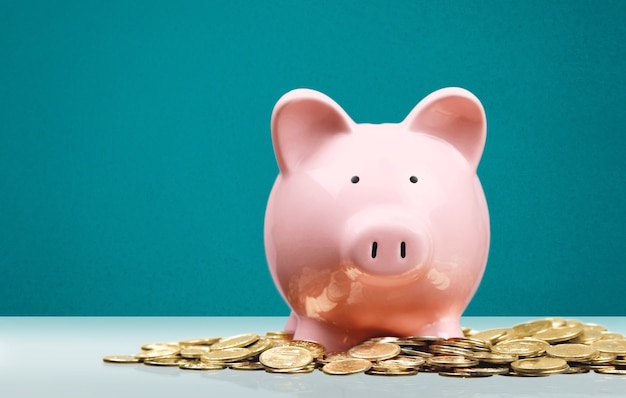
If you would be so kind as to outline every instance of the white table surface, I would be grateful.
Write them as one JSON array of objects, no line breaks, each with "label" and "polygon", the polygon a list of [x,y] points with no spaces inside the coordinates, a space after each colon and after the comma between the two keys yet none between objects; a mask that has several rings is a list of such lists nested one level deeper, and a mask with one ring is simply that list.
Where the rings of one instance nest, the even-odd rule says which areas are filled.
[{"label": "white table surface", "polygon": [[[325,397],[332,396],[360,398],[374,396],[385,397],[543,397],[626,397],[626,376],[613,376],[593,373],[531,378],[520,378],[499,376],[471,379],[458,379],[423,373],[414,376],[394,377],[380,377],[361,374],[346,376],[330,376],[318,371],[308,374],[272,374],[261,371],[240,371],[228,369],[220,371],[184,371],[177,368],[148,366],[140,364],[109,364],[102,361],[102,356],[116,354],[136,354],[143,343],[213,336],[227,336],[250,332],[263,334],[267,331],[281,330],[287,318],[280,317],[0,317],[0,397],[177,397],[184,396],[205,397]],[[481,329],[506,327],[535,317],[464,317],[461,325]],[[610,330],[626,334],[626,317],[564,317],[606,325]]]}]

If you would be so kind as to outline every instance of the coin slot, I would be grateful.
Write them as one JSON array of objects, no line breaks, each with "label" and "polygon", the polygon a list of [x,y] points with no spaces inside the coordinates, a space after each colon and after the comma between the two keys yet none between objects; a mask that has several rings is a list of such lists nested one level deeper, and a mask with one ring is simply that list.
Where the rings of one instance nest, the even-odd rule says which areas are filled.
[{"label": "coin slot", "polygon": [[378,246],[376,241],[374,241],[372,245],[371,256],[372,258],[376,258],[377,249],[377,245]]},{"label": "coin slot", "polygon": [[401,258],[405,258],[406,256],[406,245],[404,241],[402,241],[400,245],[400,252]]}]

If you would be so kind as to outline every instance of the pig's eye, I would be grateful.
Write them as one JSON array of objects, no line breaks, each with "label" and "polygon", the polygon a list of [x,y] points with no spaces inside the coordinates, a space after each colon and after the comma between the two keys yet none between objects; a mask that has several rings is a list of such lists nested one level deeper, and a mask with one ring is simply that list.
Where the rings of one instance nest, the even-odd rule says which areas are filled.
[{"label": "pig's eye", "polygon": [[359,182],[359,180],[360,180],[358,176],[354,176],[351,178],[351,182],[355,184]]},{"label": "pig's eye", "polygon": [[410,182],[412,183],[416,183],[418,182],[418,178],[415,176],[411,176],[410,178]]}]

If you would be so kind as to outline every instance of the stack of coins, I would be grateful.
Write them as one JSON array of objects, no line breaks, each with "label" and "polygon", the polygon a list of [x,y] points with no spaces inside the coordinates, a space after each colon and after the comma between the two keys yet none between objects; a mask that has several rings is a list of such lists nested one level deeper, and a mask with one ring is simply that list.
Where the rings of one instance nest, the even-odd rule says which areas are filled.
[{"label": "stack of coins", "polygon": [[550,318],[521,323],[508,328],[500,328],[481,331],[463,327],[464,337],[446,339],[426,336],[392,337],[376,337],[363,342],[344,352],[328,353],[320,343],[294,339],[290,332],[267,332],[265,336],[249,333],[224,338],[212,337],[191,339],[175,342],[144,344],[136,355],[113,355],[102,358],[106,363],[141,363],[154,366],[174,366],[187,370],[220,370],[228,368],[236,370],[264,370],[270,373],[285,373],[292,374],[309,373],[318,369],[328,375],[347,375],[359,373],[381,376],[409,376],[424,372],[450,377],[486,377],[497,375],[534,377],[558,374],[577,374],[593,372],[614,375],[626,375],[626,339],[623,335],[608,331],[604,326],[557,318]]}]

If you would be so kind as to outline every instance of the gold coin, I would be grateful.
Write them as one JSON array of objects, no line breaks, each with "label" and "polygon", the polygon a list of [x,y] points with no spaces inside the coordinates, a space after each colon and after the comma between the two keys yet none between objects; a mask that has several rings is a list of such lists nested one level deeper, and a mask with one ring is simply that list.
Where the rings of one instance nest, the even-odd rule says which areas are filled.
[{"label": "gold coin", "polygon": [[372,365],[370,361],[365,359],[353,358],[349,358],[351,359],[346,359],[330,362],[326,364],[322,367],[322,371],[327,374],[334,375],[346,375],[364,372],[370,369]]},{"label": "gold coin", "polygon": [[292,340],[285,343],[283,343],[287,346],[300,347],[308,350],[312,354],[314,358],[320,358],[324,356],[326,349],[322,344],[313,341],[301,340]]},{"label": "gold coin", "polygon": [[438,375],[446,377],[464,378],[489,377],[493,375],[491,374],[478,374],[480,373],[472,374],[470,373],[460,369],[455,369],[452,371],[442,371],[438,372]]},{"label": "gold coin", "polygon": [[266,366],[265,371],[269,373],[274,373],[295,374],[310,373],[314,371],[315,370],[315,366],[309,365],[307,366],[296,368],[273,368],[267,367]]},{"label": "gold coin", "polygon": [[519,374],[538,373],[545,374],[554,372],[567,371],[568,365],[566,361],[559,358],[541,357],[539,358],[528,358],[519,360],[511,363],[511,368]]},{"label": "gold coin", "polygon": [[182,346],[184,347],[180,352],[179,354],[184,358],[200,358],[202,354],[203,354],[210,351],[210,347],[208,346],[197,346],[191,345],[189,346]]},{"label": "gold coin", "polygon": [[536,356],[544,353],[549,346],[549,344],[541,340],[527,338],[523,339],[517,339],[504,341],[499,343],[492,347],[492,352],[498,354],[516,355],[525,357]]},{"label": "gold coin", "polygon": [[201,337],[203,338],[199,338],[189,339],[178,342],[179,345],[184,346],[207,345],[211,345],[219,341],[221,337]]},{"label": "gold coin", "polygon": [[376,337],[370,338],[363,342],[361,343],[388,343],[405,344],[410,342],[410,344],[418,344],[422,343],[422,342],[414,340],[414,339],[410,337],[401,339],[397,337],[391,336],[379,336],[381,337]]},{"label": "gold coin", "polygon": [[250,350],[251,352],[250,356],[255,356],[270,348],[274,345],[274,341],[270,338],[262,337],[253,344],[249,346],[245,347],[246,348]]},{"label": "gold coin", "polygon": [[419,357],[398,356],[393,359],[382,360],[375,363],[376,366],[389,367],[410,368],[414,368],[416,369],[424,365],[427,361],[423,358]]},{"label": "gold coin", "polygon": [[618,357],[620,358],[615,358],[609,362],[611,362],[611,365],[622,366],[626,366],[626,358],[623,356]]},{"label": "gold coin", "polygon": [[491,329],[479,332],[473,335],[472,334],[472,339],[479,340],[490,344],[494,344],[507,334],[510,328],[497,328],[495,329]]},{"label": "gold coin", "polygon": [[552,321],[547,319],[543,319],[541,320],[535,320],[514,325],[511,329],[513,333],[517,338],[528,337],[550,328],[552,327]]},{"label": "gold coin", "polygon": [[377,370],[371,369],[365,372],[367,375],[388,376],[410,376],[417,375],[419,372],[415,369],[407,369],[405,370],[390,368],[383,370]]},{"label": "gold coin", "polygon": [[434,344],[430,346],[430,352],[436,354],[453,355],[466,356],[470,356],[473,351],[463,348],[438,344]]},{"label": "gold coin", "polygon": [[590,346],[581,344],[560,344],[558,345],[554,345],[547,348],[546,352],[548,356],[564,359],[568,361],[578,361],[590,359],[597,355],[599,352]]},{"label": "gold coin", "polygon": [[228,348],[238,348],[247,346],[255,342],[259,339],[258,335],[249,333],[251,334],[244,334],[222,338],[211,346],[211,350],[220,350]]},{"label": "gold coin", "polygon": [[606,327],[602,325],[591,323],[584,323],[583,326],[584,329],[588,330],[593,329],[591,330],[596,330],[601,332],[605,332],[608,331]]},{"label": "gold coin", "polygon": [[225,368],[225,364],[215,363],[206,363],[201,361],[195,360],[182,360],[179,364],[179,369],[192,370],[221,370]]},{"label": "gold coin", "polygon": [[231,363],[227,366],[232,369],[237,370],[262,370],[266,368],[259,362],[257,361],[242,361],[244,362],[239,362]]},{"label": "gold coin", "polygon": [[613,354],[618,355],[626,355],[626,340],[600,340],[592,343],[591,346],[597,350],[601,352]]},{"label": "gold coin", "polygon": [[409,356],[417,356],[427,358],[432,356],[435,355],[431,353],[423,350],[418,350],[410,348],[401,347],[401,353],[406,355]]},{"label": "gold coin", "polygon": [[446,356],[435,356],[428,358],[427,363],[432,366],[443,367],[469,367],[478,365],[479,361],[469,358],[462,356],[448,355]]},{"label": "gold coin", "polygon": [[568,341],[569,343],[582,344],[590,344],[596,341],[601,339],[603,331],[600,328],[590,327],[587,325],[583,325],[583,330],[581,334],[575,338]]},{"label": "gold coin", "polygon": [[443,345],[455,347],[472,350],[476,350],[489,351],[491,344],[484,341],[471,338],[450,338],[441,343]]},{"label": "gold coin", "polygon": [[266,337],[271,339],[284,340],[292,340],[294,335],[294,333],[293,332],[283,331],[270,331],[266,332]]},{"label": "gold coin", "polygon": [[478,333],[478,331],[470,327],[463,327],[462,325],[461,329],[464,336],[468,337],[473,335],[474,334]]},{"label": "gold coin", "polygon": [[590,369],[588,367],[578,366],[571,366],[571,364],[568,368],[563,374],[578,374],[589,373]]},{"label": "gold coin", "polygon": [[589,364],[594,365],[600,365],[604,364],[604,365],[608,364],[616,359],[616,355],[608,353],[603,352],[599,352],[599,354],[588,361]]},{"label": "gold coin", "polygon": [[171,357],[162,357],[144,360],[143,362],[145,365],[160,366],[178,366],[182,358],[177,356],[173,356]]},{"label": "gold coin", "polygon": [[389,337],[384,337],[377,341],[373,341],[372,339],[368,340],[368,342],[389,342],[394,343],[401,346],[414,347],[424,347],[427,345],[426,342],[409,338],[397,338],[393,340]]},{"label": "gold coin", "polygon": [[392,358],[399,354],[401,351],[401,347],[394,343],[363,343],[349,349],[348,353],[351,357],[372,360],[380,360]]},{"label": "gold coin", "polygon": [[109,356],[105,356],[101,359],[105,362],[112,363],[128,364],[131,363],[138,363],[141,361],[133,355],[107,355]]},{"label": "gold coin", "polygon": [[559,373],[563,373],[567,371],[568,370],[564,370],[556,372],[547,372],[527,373],[519,373],[512,370],[508,373],[503,376],[525,377],[546,377],[552,375],[550,374]]},{"label": "gold coin", "polygon": [[385,360],[372,362],[371,369],[375,370],[398,369],[402,370],[413,369],[418,369],[418,366],[413,366],[406,364],[402,362],[398,362],[394,359]]},{"label": "gold coin", "polygon": [[446,339],[445,338],[433,336],[410,336],[403,339],[408,339],[417,342],[422,342],[428,345],[438,342],[444,341]]},{"label": "gold coin", "polygon": [[570,340],[582,334],[583,330],[582,328],[573,326],[566,326],[564,327],[547,329],[541,332],[537,333],[532,336],[533,338],[545,341],[551,344]]},{"label": "gold coin", "polygon": [[562,318],[547,318],[545,319],[551,321],[552,325],[552,328],[559,328],[567,326],[567,320],[566,320]]},{"label": "gold coin", "polygon": [[210,363],[211,362],[225,362],[241,360],[250,356],[250,350],[246,348],[238,347],[234,347],[232,348],[227,348],[219,350],[211,351],[203,353],[200,358],[204,362]]},{"label": "gold coin", "polygon": [[622,334],[614,332],[603,331],[601,336],[601,340],[621,340],[625,338]]},{"label": "gold coin", "polygon": [[165,357],[174,355],[180,352],[180,348],[171,348],[169,349],[165,349],[153,350],[143,351],[135,355],[136,358],[141,360],[150,359],[161,357]]},{"label": "gold coin", "polygon": [[603,374],[618,375],[626,375],[626,369],[622,368],[617,368],[614,366],[611,366],[602,368],[596,369],[594,369],[594,372]]},{"label": "gold coin", "polygon": [[280,346],[271,348],[263,352],[259,357],[260,362],[266,366],[275,369],[286,369],[301,368],[310,364],[313,360],[313,355],[306,348],[291,346]]},{"label": "gold coin", "polygon": [[151,343],[143,344],[141,347],[142,350],[157,350],[166,349],[179,348],[179,346],[178,342],[165,342],[161,343]]},{"label": "gold coin", "polygon": [[499,354],[487,352],[473,352],[470,357],[474,359],[478,360],[482,362],[494,364],[508,364],[518,359],[518,355],[503,354]]},{"label": "gold coin", "polygon": [[328,352],[321,358],[317,358],[317,362],[324,364],[333,361],[351,358],[346,352],[334,352],[328,353]]},{"label": "gold coin", "polygon": [[469,374],[473,377],[482,376],[499,375],[506,374],[510,371],[509,367],[502,366],[500,367],[479,367],[457,368],[453,370],[456,372],[464,372]]}]

